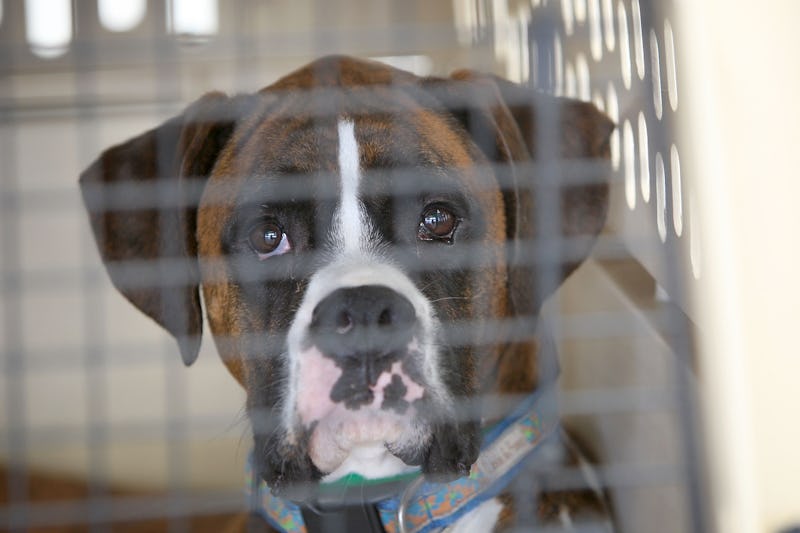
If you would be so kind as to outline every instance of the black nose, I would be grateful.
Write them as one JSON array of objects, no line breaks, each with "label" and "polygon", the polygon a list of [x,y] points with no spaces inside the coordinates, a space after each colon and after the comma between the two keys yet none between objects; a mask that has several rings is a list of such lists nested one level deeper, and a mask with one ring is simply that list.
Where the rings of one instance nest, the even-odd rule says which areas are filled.
[{"label": "black nose", "polygon": [[373,386],[380,373],[391,368],[391,363],[404,356],[413,335],[416,315],[413,306],[407,298],[388,287],[377,285],[368,285],[336,290],[324,298],[314,309],[310,330],[311,340],[322,353],[337,360],[340,366],[356,366],[364,370],[363,378]]}]

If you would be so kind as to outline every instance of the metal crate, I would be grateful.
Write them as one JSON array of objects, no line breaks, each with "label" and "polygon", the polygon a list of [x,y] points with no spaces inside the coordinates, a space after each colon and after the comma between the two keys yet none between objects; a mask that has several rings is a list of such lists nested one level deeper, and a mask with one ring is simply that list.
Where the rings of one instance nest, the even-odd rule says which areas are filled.
[{"label": "metal crate", "polygon": [[[249,439],[243,392],[225,370],[207,337],[197,364],[185,370],[172,339],[121,298],[107,279],[90,233],[77,186],[77,176],[103,149],[160,123],[208,90],[251,93],[315,57],[335,52],[377,59],[421,75],[443,75],[463,67],[494,73],[548,93],[592,101],[618,125],[611,138],[612,193],[609,221],[591,257],[544,306],[543,319],[560,356],[560,412],[569,426],[597,457],[600,478],[610,493],[620,532],[764,531],[800,517],[800,509],[780,498],[735,509],[736,496],[761,494],[741,487],[744,471],[730,461],[748,456],[741,447],[719,452],[734,428],[713,423],[715,415],[729,415],[736,390],[720,377],[718,350],[725,348],[720,277],[724,255],[710,230],[726,223],[709,208],[709,186],[698,173],[721,168],[706,165],[703,143],[716,141],[715,132],[696,126],[700,108],[716,95],[703,89],[712,52],[695,56],[696,47],[709,48],[709,38],[698,32],[709,11],[675,1],[615,0],[290,1],[144,0],[0,0],[0,341],[0,472],[0,531],[66,531],[76,524],[90,531],[109,531],[123,523],[132,529],[174,531],[215,530],[244,508],[243,486]],[[530,498],[530,484],[518,483],[516,498]],[[797,14],[796,6],[787,2],[776,13]],[[800,292],[784,275],[783,287]]]}]

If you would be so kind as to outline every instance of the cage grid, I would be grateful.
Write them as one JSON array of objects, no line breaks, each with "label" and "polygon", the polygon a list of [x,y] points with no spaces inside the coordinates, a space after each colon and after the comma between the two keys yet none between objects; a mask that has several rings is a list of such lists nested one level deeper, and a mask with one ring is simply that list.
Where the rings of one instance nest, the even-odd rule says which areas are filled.
[{"label": "cage grid", "polygon": [[[62,25],[60,41],[36,41],[32,13],[37,2],[0,1],[1,133],[0,154],[3,360],[0,460],[5,479],[0,495],[0,529],[18,531],[77,526],[93,531],[154,527],[170,531],[221,530],[224,520],[242,511],[243,464],[248,450],[243,394],[221,365],[207,337],[199,361],[188,371],[180,363],[174,341],[129,306],[111,287],[96,252],[77,190],[77,174],[104,148],[158,124],[207,90],[254,91],[315,57],[333,52],[376,58],[422,75],[443,74],[464,67],[493,72],[546,92],[592,101],[618,125],[611,139],[612,193],[608,224],[591,257],[544,307],[543,320],[561,357],[560,410],[568,424],[599,458],[598,473],[610,492],[620,531],[708,531],[702,466],[697,448],[691,293],[702,274],[690,186],[680,170],[682,148],[674,133],[683,98],[675,49],[681,45],[681,28],[670,18],[672,3],[631,0],[454,0],[450,2],[312,2],[204,1],[193,8],[207,14],[192,23],[179,0],[122,1],[140,21],[116,26],[108,17],[109,2],[52,2],[67,10],[51,17]],[[519,476],[514,488],[520,502],[536,490],[537,476]],[[575,484],[576,471],[550,472],[549,484]],[[66,497],[38,493],[41,484],[66,487]],[[599,531],[597,523],[576,530]]]}]

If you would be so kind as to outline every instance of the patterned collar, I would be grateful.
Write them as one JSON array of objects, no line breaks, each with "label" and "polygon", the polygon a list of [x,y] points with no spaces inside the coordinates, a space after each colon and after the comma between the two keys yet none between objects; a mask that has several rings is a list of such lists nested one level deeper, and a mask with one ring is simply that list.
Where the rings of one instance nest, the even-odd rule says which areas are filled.
[{"label": "patterned collar", "polygon": [[[511,414],[485,433],[481,452],[468,477],[461,478],[448,483],[426,482],[420,475],[402,494],[377,502],[376,508],[384,529],[387,533],[426,533],[439,531],[454,523],[472,509],[499,494],[510,483],[521,464],[557,431],[558,421],[554,391],[549,388],[529,396],[518,405]],[[266,519],[272,527],[285,533],[309,533],[304,522],[301,507],[293,502],[273,496],[263,480],[254,479],[252,469],[248,464],[247,479],[248,499],[253,507],[251,511]],[[404,528],[400,527],[398,516],[403,518]]]}]

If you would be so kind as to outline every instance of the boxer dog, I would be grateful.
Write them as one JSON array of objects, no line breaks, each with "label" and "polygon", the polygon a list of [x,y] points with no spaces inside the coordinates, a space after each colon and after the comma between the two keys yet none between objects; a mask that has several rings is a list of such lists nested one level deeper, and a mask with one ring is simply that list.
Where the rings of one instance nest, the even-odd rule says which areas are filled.
[{"label": "boxer dog", "polygon": [[[198,356],[202,326],[201,289],[208,322],[224,364],[245,389],[254,438],[252,479],[264,489],[255,500],[286,507],[296,523],[263,513],[272,528],[287,531],[335,530],[335,526],[313,525],[319,487],[353,475],[362,480],[411,477],[402,506],[379,512],[381,517],[407,512],[408,495],[424,483],[445,485],[447,500],[462,490],[447,482],[475,481],[484,454],[495,453],[484,475],[504,466],[511,450],[482,452],[482,443],[511,410],[503,408],[546,387],[555,377],[543,369],[534,328],[541,302],[584,260],[604,223],[607,207],[606,164],[613,124],[591,104],[540,94],[496,77],[461,70],[446,78],[423,78],[372,61],[330,56],[313,62],[253,95],[206,94],[175,118],[102,154],[81,176],[81,185],[99,250],[113,282],[126,298],[175,337],[186,366]],[[447,526],[461,532],[510,528],[524,508],[535,521],[568,524],[585,509],[602,510],[602,498],[584,487],[545,489],[521,506],[507,487],[494,478],[488,495],[444,521],[410,528],[407,516],[362,526],[373,530],[406,531]],[[570,444],[559,461],[579,465]],[[564,441],[557,429],[545,440]],[[351,522],[340,530],[360,530]]]}]

